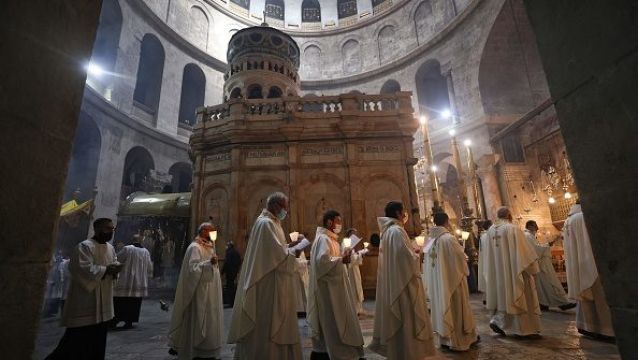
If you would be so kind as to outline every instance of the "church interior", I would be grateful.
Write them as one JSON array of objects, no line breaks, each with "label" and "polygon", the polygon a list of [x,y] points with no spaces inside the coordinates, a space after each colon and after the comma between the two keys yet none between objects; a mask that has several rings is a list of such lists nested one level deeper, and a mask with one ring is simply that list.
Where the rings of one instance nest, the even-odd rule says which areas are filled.
[{"label": "church interior", "polygon": [[[216,228],[215,250],[222,265],[229,242],[244,258],[254,223],[274,191],[289,196],[288,216],[280,223],[285,234],[302,233],[311,241],[327,210],[339,210],[345,228],[356,228],[367,251],[360,269],[366,315],[359,320],[366,346],[372,336],[380,250],[373,238],[381,233],[377,221],[389,201],[401,201],[407,215],[404,232],[421,247],[433,226],[433,213],[445,212],[468,260],[470,301],[481,342],[466,353],[439,349],[433,359],[638,359],[638,284],[634,279],[638,246],[629,233],[638,219],[635,205],[638,170],[638,92],[634,89],[638,76],[638,4],[628,0],[561,2],[525,0],[105,0],[86,2],[59,0],[40,2],[10,0],[0,13],[0,51],[4,54],[0,87],[0,160],[3,164],[0,250],[0,322],[5,323],[0,351],[5,359],[42,359],[54,348],[65,329],[59,326],[58,303],[51,303],[55,264],[70,256],[80,242],[94,235],[91,223],[98,218],[114,219],[113,247],[129,245],[136,233],[151,256],[150,294],[142,304],[142,322],[129,332],[109,332],[105,358],[169,359],[166,335],[172,303],[182,260],[201,223],[210,222]],[[503,205],[510,209],[512,223],[523,230],[530,221],[537,222],[537,243],[546,247],[559,283],[568,288],[564,224],[576,204],[582,205],[594,258],[615,333],[613,339],[592,339],[578,333],[574,310],[543,310],[541,340],[506,338],[493,333],[480,283],[481,238]],[[304,356],[311,354],[305,319],[299,318]],[[233,345],[225,344],[221,359],[233,359]],[[223,311],[227,331],[233,304]],[[366,359],[383,359],[366,348]]]}]

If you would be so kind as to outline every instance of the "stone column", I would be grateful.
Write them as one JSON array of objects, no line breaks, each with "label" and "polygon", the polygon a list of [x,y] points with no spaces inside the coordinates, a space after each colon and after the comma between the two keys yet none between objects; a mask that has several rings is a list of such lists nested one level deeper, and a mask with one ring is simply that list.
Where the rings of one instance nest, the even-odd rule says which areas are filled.
[{"label": "stone column", "polygon": [[0,13],[0,53],[4,54],[2,62],[2,85],[0,89],[0,165],[5,176],[0,177],[0,216],[3,226],[0,244],[0,322],[4,329],[0,346],[0,353],[3,359],[30,359],[34,347],[42,301],[58,222],[64,186],[86,80],[83,64],[89,59],[95,38],[102,1],[86,1],[50,0],[45,2],[27,1],[4,1]]},{"label": "stone column", "polygon": [[492,154],[488,155],[484,155],[479,159],[478,164],[477,175],[481,178],[482,191],[485,201],[484,217],[488,219],[495,219],[497,209],[503,205],[497,172],[495,167],[496,163],[496,156]]},{"label": "stone column", "polygon": [[460,124],[460,119],[457,113],[456,101],[455,94],[453,79],[451,70],[446,73],[445,78],[446,76],[448,94],[450,107],[450,111],[453,117],[453,124]]}]

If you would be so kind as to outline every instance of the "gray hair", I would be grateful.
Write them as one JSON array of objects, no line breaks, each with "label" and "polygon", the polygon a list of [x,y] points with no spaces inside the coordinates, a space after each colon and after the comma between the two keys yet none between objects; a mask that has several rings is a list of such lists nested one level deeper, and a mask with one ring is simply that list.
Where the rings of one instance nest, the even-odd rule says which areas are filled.
[{"label": "gray hair", "polygon": [[508,219],[508,218],[511,214],[511,212],[509,208],[505,206],[501,206],[497,211],[497,217],[500,219]]},{"label": "gray hair", "polygon": [[197,229],[197,233],[200,234],[203,229],[209,227],[214,229],[214,227],[212,223],[208,222],[204,222],[200,224]]},{"label": "gray hair", "polygon": [[267,203],[267,208],[271,209],[273,205],[278,205],[282,202],[284,202],[288,200],[288,198],[284,193],[280,192],[274,192],[268,196],[266,203]]}]

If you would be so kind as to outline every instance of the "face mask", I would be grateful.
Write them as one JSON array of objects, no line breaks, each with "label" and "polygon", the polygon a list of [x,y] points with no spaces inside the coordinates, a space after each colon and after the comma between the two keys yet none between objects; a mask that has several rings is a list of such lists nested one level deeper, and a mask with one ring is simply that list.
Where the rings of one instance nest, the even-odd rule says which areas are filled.
[{"label": "face mask", "polygon": [[333,233],[338,234],[340,233],[342,229],[342,225],[341,224],[337,224],[337,226],[336,224],[333,230]]},{"label": "face mask", "polygon": [[282,208],[277,215],[277,216],[281,222],[282,221],[286,218],[287,214],[287,212],[286,210]]}]

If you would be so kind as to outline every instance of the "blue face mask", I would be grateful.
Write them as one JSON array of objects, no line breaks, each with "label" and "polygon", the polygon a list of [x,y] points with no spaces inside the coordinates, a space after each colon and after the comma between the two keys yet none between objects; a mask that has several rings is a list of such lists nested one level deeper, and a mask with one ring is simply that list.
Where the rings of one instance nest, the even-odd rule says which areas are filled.
[{"label": "blue face mask", "polygon": [[282,208],[277,215],[277,216],[281,222],[282,221],[286,218],[287,214],[287,212],[286,210]]}]

